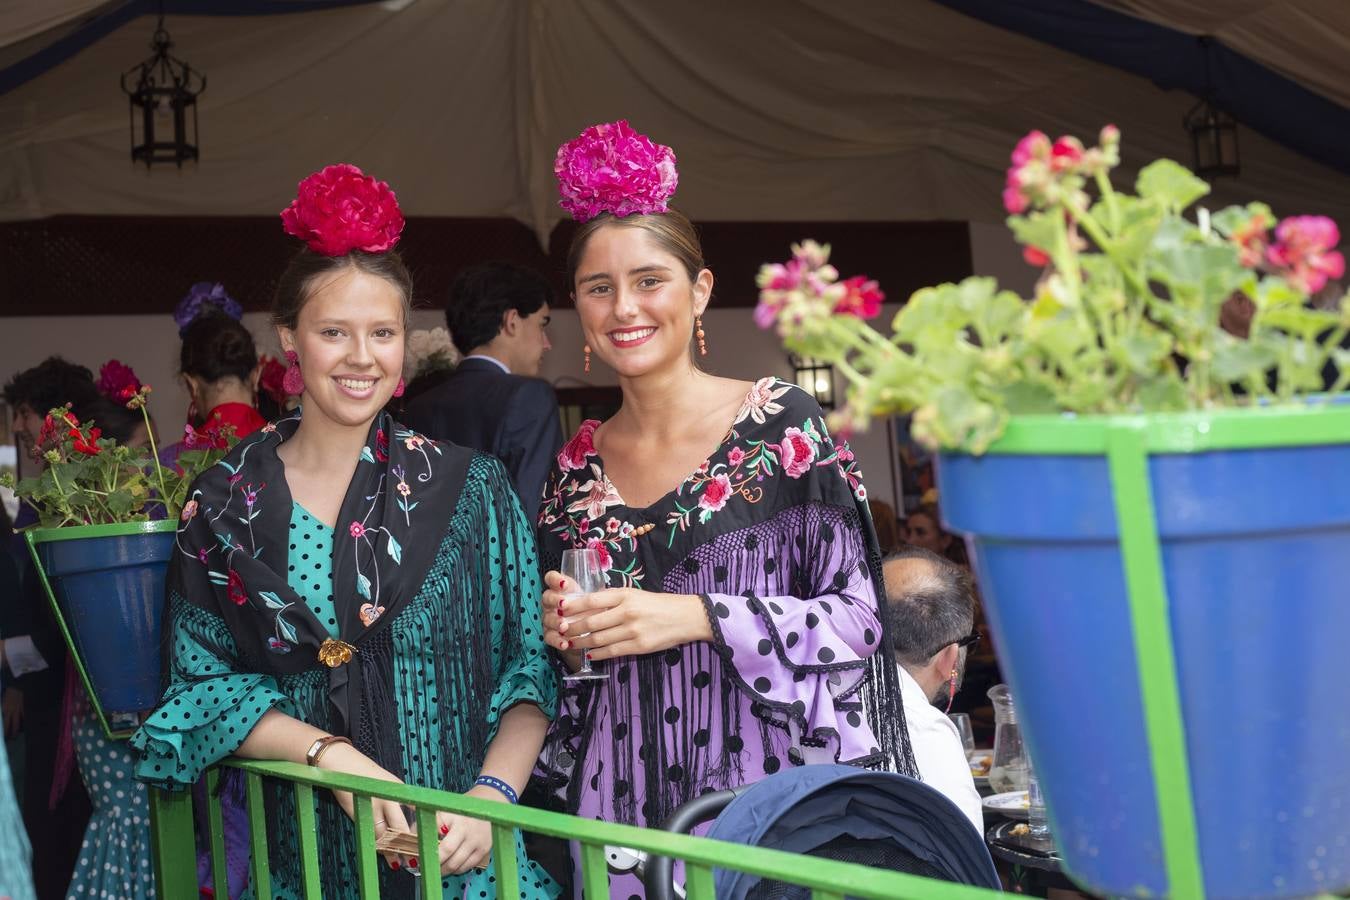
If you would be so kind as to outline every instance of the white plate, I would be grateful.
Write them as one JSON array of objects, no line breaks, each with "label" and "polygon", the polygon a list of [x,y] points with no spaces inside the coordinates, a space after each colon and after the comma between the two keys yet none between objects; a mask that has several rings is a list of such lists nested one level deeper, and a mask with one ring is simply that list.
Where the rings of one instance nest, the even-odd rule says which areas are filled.
[{"label": "white plate", "polygon": [[1029,817],[1028,795],[1027,791],[1012,791],[1014,792],[999,793],[983,798],[982,803],[983,807],[986,812],[1012,819],[1025,820]]}]

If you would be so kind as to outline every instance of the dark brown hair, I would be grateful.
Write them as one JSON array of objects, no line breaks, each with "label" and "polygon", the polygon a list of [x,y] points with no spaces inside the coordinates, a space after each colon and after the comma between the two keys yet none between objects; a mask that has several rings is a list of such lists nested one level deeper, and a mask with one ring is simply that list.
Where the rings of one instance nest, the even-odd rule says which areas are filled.
[{"label": "dark brown hair", "polygon": [[342,256],[330,257],[315,253],[307,248],[303,248],[293,256],[278,282],[272,308],[272,320],[275,325],[291,329],[296,328],[300,311],[308,299],[314,282],[322,276],[350,268],[384,279],[398,288],[401,294],[405,324],[410,316],[412,293],[412,276],[398,253],[393,250],[377,254],[354,250]]},{"label": "dark brown hair", "polygon": [[189,324],[183,334],[180,356],[180,370],[182,374],[194,376],[212,384],[232,376],[246,383],[258,363],[256,348],[250,332],[239,322],[224,314],[207,312],[200,315]]},{"label": "dark brown hair", "polygon": [[609,225],[642,229],[663,249],[681,262],[691,282],[696,281],[700,272],[705,266],[701,244],[696,228],[684,214],[673,208],[662,214],[636,214],[618,218],[609,213],[603,213],[579,226],[572,239],[567,258],[568,290],[575,290],[577,268],[589,242],[596,232]]}]

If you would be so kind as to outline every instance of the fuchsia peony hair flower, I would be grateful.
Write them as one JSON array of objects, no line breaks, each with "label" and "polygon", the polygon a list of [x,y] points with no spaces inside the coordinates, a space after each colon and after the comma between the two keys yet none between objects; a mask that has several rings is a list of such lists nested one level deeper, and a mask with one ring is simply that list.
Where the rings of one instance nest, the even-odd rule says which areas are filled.
[{"label": "fuchsia peony hair flower", "polygon": [[1296,288],[1310,294],[1320,291],[1330,278],[1339,278],[1344,274],[1345,264],[1343,255],[1334,249],[1340,238],[1339,231],[1334,221],[1324,216],[1293,216],[1281,221],[1275,231],[1276,242],[1266,249],[1266,256],[1269,263],[1278,268]]},{"label": "fuchsia peony hair flower", "polygon": [[356,249],[371,253],[387,252],[398,242],[405,223],[394,193],[386,183],[365,174],[353,164],[329,165],[300,182],[296,199],[280,214],[286,232],[303,240],[313,252],[327,256],[340,256]]},{"label": "fuchsia peony hair flower", "polygon": [[142,385],[132,368],[115,359],[111,359],[101,366],[97,386],[98,391],[106,398],[118,404],[124,404],[137,394]]},{"label": "fuchsia peony hair flower", "polygon": [[619,218],[635,213],[646,214],[665,212],[678,183],[675,154],[670,147],[658,144],[632,129],[626,120],[590,126],[576,138],[560,146],[555,158],[554,168],[561,196],[560,206],[579,222],[586,222],[606,211]]}]

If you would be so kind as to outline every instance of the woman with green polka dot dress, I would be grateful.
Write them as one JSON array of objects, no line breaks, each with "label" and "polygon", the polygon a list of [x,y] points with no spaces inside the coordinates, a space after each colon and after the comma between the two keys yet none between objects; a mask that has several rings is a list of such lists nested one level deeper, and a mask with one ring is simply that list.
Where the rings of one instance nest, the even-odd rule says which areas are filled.
[{"label": "woman with green polka dot dress", "polygon": [[[280,279],[272,315],[289,362],[287,389],[302,396],[301,412],[246,439],[192,485],[168,575],[167,636],[170,683],[159,706],[132,739],[139,779],[173,789],[189,787],[205,768],[229,755],[305,763],[329,770],[514,802],[529,777],[556,705],[555,677],[546,661],[537,604],[540,587],[534,538],[503,465],[485,454],[427,439],[395,423],[382,408],[400,388],[411,279],[392,247],[404,225],[390,190],[351,166],[331,166],[301,183],[300,198],[282,215],[288,231],[308,241]],[[445,897],[495,898],[488,823],[439,813],[439,859],[420,860],[387,854],[381,872],[381,897],[413,897],[421,877],[439,877]],[[322,896],[334,900],[357,895],[351,796],[341,792],[317,799]],[[298,898],[300,877],[293,791],[268,787],[266,824],[273,895]],[[557,896],[554,882],[528,858],[516,839],[524,900]],[[399,804],[376,800],[373,804],[376,838],[392,827],[413,828]]]}]

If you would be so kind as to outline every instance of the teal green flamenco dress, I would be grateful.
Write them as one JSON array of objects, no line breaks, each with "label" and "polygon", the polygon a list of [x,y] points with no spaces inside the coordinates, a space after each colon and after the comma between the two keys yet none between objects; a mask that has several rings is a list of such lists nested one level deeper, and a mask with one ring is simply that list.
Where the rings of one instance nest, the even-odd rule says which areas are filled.
[{"label": "teal green flamenco dress", "polygon": [[[362,457],[389,476],[373,483],[355,479],[334,531],[277,490],[269,502],[286,505],[287,520],[248,534],[249,514],[269,501],[259,483],[285,486],[275,470],[239,465],[245,476],[224,487],[203,484],[194,518],[207,520],[205,529],[180,528],[181,569],[200,563],[212,581],[224,580],[226,604],[194,602],[189,594],[210,589],[170,569],[171,679],[161,704],[130,742],[140,755],[136,776],[158,786],[184,790],[210,765],[232,754],[268,708],[274,708],[330,732],[351,736],[357,747],[408,783],[462,793],[472,786],[503,713],[518,703],[532,703],[552,718],[557,704],[556,678],[547,663],[539,620],[540,585],[534,538],[503,467],[493,458],[449,445],[437,446],[390,423],[394,435],[426,452],[429,473],[463,479],[447,508],[420,521],[403,507],[417,503],[416,481],[395,454],[391,465],[383,428]],[[354,828],[327,792],[315,791],[322,897],[339,900],[358,896]],[[302,895],[294,793],[287,784],[265,785],[271,896],[291,900]],[[361,712],[344,720],[344,706],[335,699],[336,670],[299,656],[318,640],[341,637],[355,648],[349,679],[364,683]],[[442,880],[444,897],[490,900],[498,896],[492,866]],[[520,898],[555,898],[559,888],[526,854],[517,834]],[[381,897],[420,897],[418,879],[404,870],[392,871],[380,861]],[[425,571],[397,609],[390,587],[418,548],[425,548]],[[240,650],[251,620],[239,616],[253,608],[272,631],[263,654]],[[335,589],[354,567],[359,588],[356,626]],[[279,538],[286,553],[271,555],[271,569],[286,568],[273,582],[254,565]],[[366,507],[383,502],[382,490],[394,498],[382,517]],[[268,449],[266,434],[253,448]],[[227,462],[245,457],[237,447]]]}]

